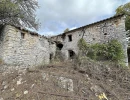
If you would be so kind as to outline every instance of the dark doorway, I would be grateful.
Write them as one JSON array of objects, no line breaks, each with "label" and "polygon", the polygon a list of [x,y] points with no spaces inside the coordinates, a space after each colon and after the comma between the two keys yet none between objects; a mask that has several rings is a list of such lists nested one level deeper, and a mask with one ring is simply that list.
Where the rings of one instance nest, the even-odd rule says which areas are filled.
[{"label": "dark doorway", "polygon": [[60,50],[63,48],[63,44],[60,42],[56,42],[57,49]]},{"label": "dark doorway", "polygon": [[60,51],[63,47],[63,44],[57,44],[57,47]]},{"label": "dark doorway", "polygon": [[69,57],[70,59],[74,59],[75,55],[75,52],[72,50],[68,50]]},{"label": "dark doorway", "polygon": [[52,60],[53,56],[52,52],[50,55],[50,62]]},{"label": "dark doorway", "polygon": [[130,48],[127,48],[127,49],[128,61],[130,65]]}]

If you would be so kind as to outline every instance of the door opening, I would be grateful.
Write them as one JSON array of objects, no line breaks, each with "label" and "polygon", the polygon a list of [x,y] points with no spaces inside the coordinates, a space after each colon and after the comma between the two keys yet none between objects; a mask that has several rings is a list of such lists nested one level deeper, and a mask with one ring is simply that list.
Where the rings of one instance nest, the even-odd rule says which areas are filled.
[{"label": "door opening", "polygon": [[75,55],[75,52],[72,50],[68,50],[69,57],[70,59],[74,59]]},{"label": "door opening", "polygon": [[130,65],[130,48],[127,48],[127,52],[128,58],[128,62]]}]

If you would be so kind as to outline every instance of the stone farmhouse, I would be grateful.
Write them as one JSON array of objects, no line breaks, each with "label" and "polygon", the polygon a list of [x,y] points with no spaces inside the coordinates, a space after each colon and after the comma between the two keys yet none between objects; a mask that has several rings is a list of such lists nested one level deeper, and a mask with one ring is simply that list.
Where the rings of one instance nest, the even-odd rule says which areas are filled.
[{"label": "stone farmhouse", "polygon": [[1,26],[0,39],[0,58],[4,64],[5,63],[11,65],[23,65],[28,66],[44,64],[48,64],[50,62],[49,57],[50,57],[50,53],[55,53],[55,48],[56,50],[55,44],[43,36],[42,36],[37,33],[32,32],[25,29],[23,29],[19,27],[8,25],[4,25],[6,26]]},{"label": "stone farmhouse", "polygon": [[[117,15],[119,16],[114,16],[107,19],[96,22],[88,25],[84,26],[78,28],[56,36],[52,37],[53,41],[55,41],[57,46],[57,48],[59,48],[64,55],[65,59],[68,59],[72,57],[76,54],[77,55],[79,51],[78,46],[77,47],[79,39],[83,38],[86,42],[90,44],[101,43],[106,43],[113,39],[117,39],[122,45],[125,53],[125,61],[126,65],[128,63],[127,52],[128,45],[126,39],[126,34],[127,32],[125,30],[125,19],[124,15]],[[130,54],[130,51],[129,52]]]},{"label": "stone farmhouse", "polygon": [[9,25],[0,26],[0,61],[6,64],[13,65],[21,65],[28,66],[46,64],[50,63],[50,61],[55,55],[55,53],[57,49],[58,48],[64,56],[65,61],[66,60],[72,58],[73,56],[78,54],[78,50],[79,50],[77,45],[78,41],[82,38],[88,43],[92,44],[97,43],[106,43],[113,39],[117,39],[122,44],[125,54],[125,60],[124,60],[127,65],[128,61],[127,51],[130,53],[127,49],[128,45],[126,39],[125,23],[125,19],[124,15],[117,15],[119,16],[114,16],[110,18],[97,22],[81,27],[78,28],[59,35],[48,38],[42,36],[37,33],[29,31],[20,27],[13,26]]}]

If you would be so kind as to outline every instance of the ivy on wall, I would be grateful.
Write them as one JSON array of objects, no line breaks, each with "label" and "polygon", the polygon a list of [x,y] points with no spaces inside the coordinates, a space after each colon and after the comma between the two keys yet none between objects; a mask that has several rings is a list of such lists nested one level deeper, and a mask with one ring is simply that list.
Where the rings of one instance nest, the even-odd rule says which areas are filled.
[{"label": "ivy on wall", "polygon": [[117,40],[112,40],[108,43],[104,44],[95,43],[97,44],[91,44],[91,45],[86,43],[86,42],[83,38],[78,41],[79,52],[80,56],[86,56],[94,60],[101,61],[109,60],[110,61],[122,61],[124,58],[124,54],[122,46]]}]

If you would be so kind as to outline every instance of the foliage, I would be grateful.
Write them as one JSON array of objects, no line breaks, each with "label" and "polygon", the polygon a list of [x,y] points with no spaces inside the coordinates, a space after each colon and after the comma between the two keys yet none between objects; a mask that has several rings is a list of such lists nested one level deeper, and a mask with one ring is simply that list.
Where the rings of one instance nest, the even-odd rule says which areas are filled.
[{"label": "foliage", "polygon": [[36,9],[38,6],[37,1],[35,0],[1,0],[0,3],[0,24],[9,24],[17,26],[22,26],[26,27],[25,26],[30,28],[34,28],[37,29],[38,24],[35,18],[35,14],[34,13]]},{"label": "foliage", "polygon": [[59,62],[64,61],[64,56],[61,51],[61,49],[60,51],[57,47],[55,54],[54,61]]},{"label": "foliage", "polygon": [[86,42],[82,37],[78,42],[78,46],[80,50],[80,51],[83,53],[81,54],[86,56],[88,52],[86,51],[89,51],[90,45],[86,43]]},{"label": "foliage", "polygon": [[94,60],[106,60],[115,61],[119,61],[123,60],[124,56],[122,45],[116,40],[112,40],[108,43],[104,44],[98,44],[100,43],[93,44],[91,45],[86,43],[84,39],[80,39],[78,43],[78,45],[80,52],[80,56],[86,56]]},{"label": "foliage", "polygon": [[107,48],[107,56],[110,58],[108,59],[115,60],[119,60],[124,58],[124,54],[122,46],[117,40],[112,40],[112,41],[108,43]]},{"label": "foliage", "polygon": [[68,27],[67,29],[64,30],[64,33],[69,31]]},{"label": "foliage", "polygon": [[126,30],[130,30],[130,2],[128,3],[127,3],[118,7],[116,10],[116,15],[121,14],[125,14],[126,15],[126,19],[125,23],[126,27]]}]

